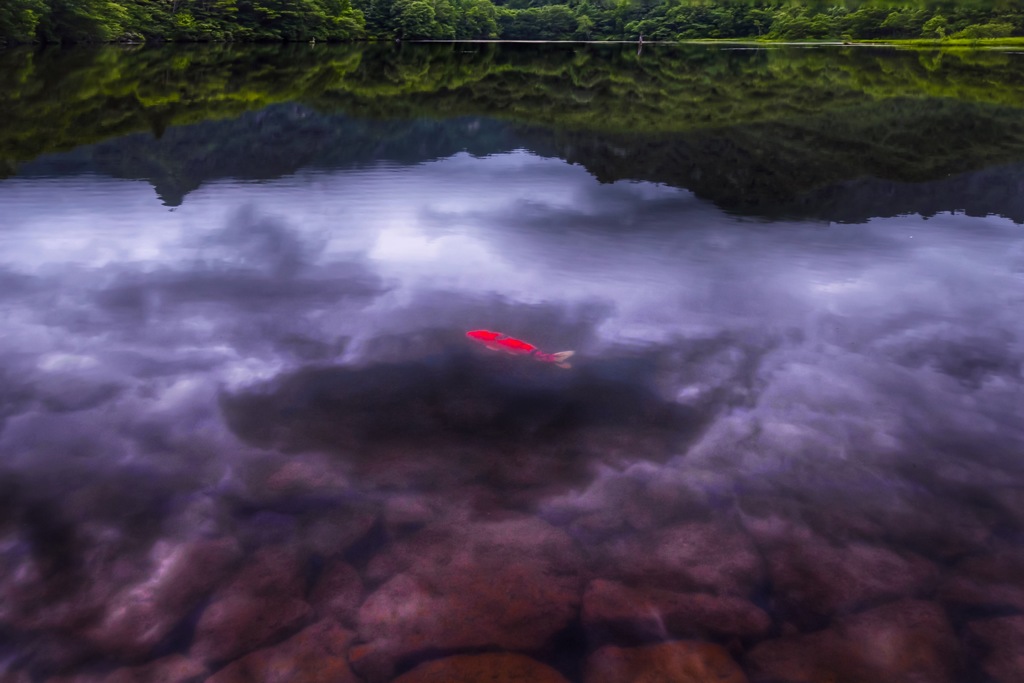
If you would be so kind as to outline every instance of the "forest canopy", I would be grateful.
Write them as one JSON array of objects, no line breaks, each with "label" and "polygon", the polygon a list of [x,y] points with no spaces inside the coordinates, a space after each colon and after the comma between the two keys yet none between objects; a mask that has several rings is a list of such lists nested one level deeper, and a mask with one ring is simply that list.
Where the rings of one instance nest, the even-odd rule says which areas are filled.
[{"label": "forest canopy", "polygon": [[53,43],[173,41],[302,41],[503,39],[514,40],[675,40],[710,38],[799,40],[928,39],[976,39],[1024,36],[1024,5],[1017,0],[964,1],[926,0],[895,2],[883,0],[848,0],[844,3],[811,1],[710,0],[4,0],[0,5],[0,43],[48,42]]}]

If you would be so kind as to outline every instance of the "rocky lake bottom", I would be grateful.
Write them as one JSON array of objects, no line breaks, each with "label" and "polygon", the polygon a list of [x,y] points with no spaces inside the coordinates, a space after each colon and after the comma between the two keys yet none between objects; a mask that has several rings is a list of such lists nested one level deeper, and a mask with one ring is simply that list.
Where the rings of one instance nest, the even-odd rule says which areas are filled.
[{"label": "rocky lake bottom", "polygon": [[[24,467],[5,481],[0,627],[7,643],[5,683],[159,681],[586,681],[928,681],[1016,681],[1022,669],[1024,616],[1024,511],[1019,464],[982,458],[920,457],[914,461],[880,443],[871,457],[831,455],[807,428],[776,420],[744,425],[738,408],[722,416],[721,401],[740,407],[750,397],[736,396],[756,352],[719,340],[680,342],[650,358],[595,358],[569,371],[449,346],[449,339],[418,336],[376,345],[384,354],[430,353],[415,363],[394,358],[360,367],[309,366],[232,393],[210,394],[236,444],[203,427],[202,400],[183,385],[145,409],[146,398],[63,384],[54,396],[106,405],[105,413],[68,426],[69,416],[90,412],[83,404],[48,408],[57,419],[35,418],[36,452],[79,441],[90,420],[137,421],[122,428],[180,455],[178,463],[150,457],[114,464],[67,455],[62,471]],[[669,402],[635,383],[644,365],[682,364],[701,376],[703,399]],[[211,450],[229,470],[208,486]],[[14,419],[6,437],[23,429]]]},{"label": "rocky lake bottom", "polygon": [[[373,453],[356,476],[323,457],[270,458],[242,474],[246,484],[184,496],[170,496],[143,482],[144,472],[122,473],[123,480],[86,486],[48,506],[26,501],[13,518],[36,544],[20,551],[5,541],[1,623],[15,653],[4,682],[227,681],[791,681],[1016,681],[1021,672],[1024,619],[1024,553],[1020,545],[1024,505],[1018,491],[993,491],[985,504],[930,494],[919,487],[830,495],[813,502],[766,482],[726,482],[710,463],[635,464],[622,471],[608,470],[583,489],[545,497],[538,513],[522,510],[549,486],[563,448],[504,452],[494,461],[463,469],[449,465],[481,457],[464,444],[403,445]],[[621,457],[644,445],[626,428],[579,434]],[[153,500],[160,501],[160,520],[150,518]]]}]

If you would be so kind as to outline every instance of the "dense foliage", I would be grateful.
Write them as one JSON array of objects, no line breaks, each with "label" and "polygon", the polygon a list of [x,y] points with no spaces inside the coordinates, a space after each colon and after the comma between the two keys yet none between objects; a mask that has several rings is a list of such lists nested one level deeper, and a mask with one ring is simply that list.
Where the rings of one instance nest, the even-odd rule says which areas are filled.
[{"label": "dense foliage", "polygon": [[655,40],[706,38],[835,39],[957,38],[970,39],[1024,36],[1024,7],[1016,0],[979,3],[945,0],[894,3],[883,0],[835,2],[779,0],[214,0],[4,0],[0,5],[0,42],[63,42],[167,40],[171,41],[418,39],[636,40],[641,36]]},{"label": "dense foliage", "polygon": [[48,42],[87,42],[159,40],[196,41],[247,40],[350,40],[365,35],[363,15],[345,0],[4,0],[0,6],[0,37],[15,42],[41,41]]},{"label": "dense foliage", "polygon": [[[465,148],[483,153],[523,147],[578,163],[603,180],[644,179],[685,187],[732,210],[770,215],[773,211],[854,219],[846,202],[832,207],[828,188],[877,178],[900,183],[881,192],[864,189],[864,215],[944,205],[938,189],[932,203],[907,205],[903,182],[938,179],[1024,158],[1024,59],[992,50],[801,49],[729,50],[708,46],[655,46],[637,56],[635,47],[607,45],[486,45],[460,45],[241,46],[231,45],[15,50],[0,54],[0,120],[0,175],[15,173],[29,160],[53,172],[79,162],[113,176],[149,179],[171,204],[207,180],[219,177],[277,177],[311,166],[337,167],[379,158],[393,141],[416,137],[415,143],[396,144],[391,159],[411,161],[400,154],[446,155]],[[965,185],[978,204],[998,185]],[[516,141],[501,138],[514,130]],[[822,192],[813,202],[806,193]]]},{"label": "dense foliage", "polygon": [[[878,137],[862,129],[864,121],[890,119],[888,102],[917,101],[924,115],[950,101],[974,106],[975,116],[958,123],[960,133],[948,136],[955,151],[964,146],[955,140],[972,127],[989,136],[992,148],[1009,147],[1020,131],[993,124],[990,112],[1006,112],[1024,128],[1024,63],[1011,54],[992,51],[902,51],[857,49],[729,51],[695,46],[651,49],[638,56],[635,49],[610,46],[498,46],[490,43],[469,52],[459,46],[245,46],[215,45],[190,48],[85,48],[0,52],[0,120],[0,158],[11,164],[129,132],[151,131],[159,137],[168,126],[234,116],[276,103],[297,102],[323,112],[398,118],[447,118],[460,115],[489,116],[547,128],[652,136],[757,125],[796,126],[798,121],[837,133],[846,125],[852,133],[841,141],[857,153]],[[910,120],[898,126],[909,136],[935,127]],[[934,147],[946,144],[946,139],[916,141]],[[912,154],[900,164],[915,164]]]}]

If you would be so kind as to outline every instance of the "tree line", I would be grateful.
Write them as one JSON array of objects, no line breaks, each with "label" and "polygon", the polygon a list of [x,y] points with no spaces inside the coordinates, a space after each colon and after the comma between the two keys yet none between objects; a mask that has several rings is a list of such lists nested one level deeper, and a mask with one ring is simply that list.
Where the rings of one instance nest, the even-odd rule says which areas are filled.
[{"label": "tree line", "polygon": [[[306,166],[331,167],[379,158],[382,149],[405,150],[413,162],[432,150],[465,148],[488,154],[487,143],[465,144],[515,127],[514,149],[528,138],[530,150],[581,164],[602,181],[646,180],[687,188],[732,210],[776,216],[772,210],[808,212],[808,191],[872,176],[912,184],[1024,159],[1024,62],[1001,50],[809,50],[791,47],[767,50],[710,50],[698,44],[637,53],[632,45],[402,44],[380,42],[316,46],[221,43],[128,50],[110,46],[0,52],[0,177],[17,174],[22,163],[36,159],[58,173],[88,158],[117,177],[152,178],[169,202],[214,177],[276,177]],[[898,198],[888,191],[865,191],[862,202],[839,201],[828,191],[818,199],[860,220],[874,214],[867,207]],[[971,185],[976,207],[992,206],[992,193],[1006,197],[1007,187]],[[415,146],[397,142],[416,126],[423,126]],[[38,158],[75,149],[65,160]],[[462,143],[442,139],[458,132]]]},{"label": "tree line", "polygon": [[708,38],[801,40],[816,39],[858,40],[863,39],[961,38],[972,39],[1024,36],[1024,5],[1019,0],[887,2],[883,0],[834,2],[767,0],[366,0],[3,0],[0,4],[0,43],[46,42],[50,43],[176,41],[257,41],[450,40],[482,39],[537,40],[678,40]]},{"label": "tree line", "polygon": [[[711,128],[742,127],[770,122],[789,127],[813,119],[833,137],[846,128],[843,142],[855,156],[871,145],[896,145],[894,132],[881,136],[862,128],[879,116],[886,122],[872,130],[887,130],[895,100],[919,103],[923,112],[938,111],[939,101],[959,102],[972,109],[971,130],[984,138],[963,144],[967,130],[936,137],[937,122],[918,117],[905,130],[935,158],[939,149],[949,145],[951,155],[1024,147],[1024,63],[1003,51],[884,51],[849,48],[830,51],[784,48],[772,50],[708,50],[696,44],[638,55],[632,46],[597,44],[582,46],[509,44],[481,44],[470,50],[451,44],[356,43],[310,47],[301,44],[242,46],[234,42],[195,46],[169,45],[136,51],[112,47],[0,51],[0,177],[3,166],[133,132],[149,131],[159,138],[167,128],[213,119],[228,119],[275,104],[300,103],[319,112],[340,113],[360,119],[436,119],[463,116],[497,117],[531,126],[631,135],[668,134]],[[991,122],[996,113],[1017,122],[1012,128]],[[902,163],[915,164],[921,155],[909,155]]]}]

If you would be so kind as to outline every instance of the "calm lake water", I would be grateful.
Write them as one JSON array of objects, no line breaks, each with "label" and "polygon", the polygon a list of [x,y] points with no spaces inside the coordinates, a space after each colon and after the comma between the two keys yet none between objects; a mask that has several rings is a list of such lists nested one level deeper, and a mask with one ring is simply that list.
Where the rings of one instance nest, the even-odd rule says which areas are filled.
[{"label": "calm lake water", "polygon": [[[914,51],[872,47],[625,46],[459,44],[455,45],[124,48],[0,51],[0,681],[167,681],[566,681],[1015,683],[1024,676],[1024,54],[992,50]],[[551,352],[574,350],[571,369],[489,349],[464,333],[493,329]]]}]

